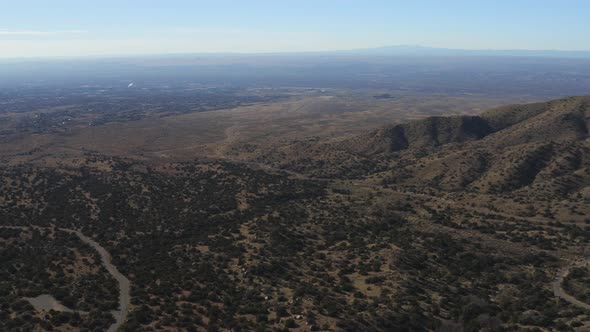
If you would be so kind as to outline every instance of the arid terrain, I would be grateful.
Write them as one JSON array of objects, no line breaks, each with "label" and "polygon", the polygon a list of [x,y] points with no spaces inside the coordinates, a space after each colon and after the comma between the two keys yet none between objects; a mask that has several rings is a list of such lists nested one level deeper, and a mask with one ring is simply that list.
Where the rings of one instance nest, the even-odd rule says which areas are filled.
[{"label": "arid terrain", "polygon": [[[147,160],[157,159],[178,161],[199,158],[249,158],[251,149],[268,149],[282,146],[296,140],[331,140],[361,133],[381,126],[385,123],[398,123],[435,115],[472,114],[505,103],[507,99],[514,102],[534,100],[531,96],[498,97],[482,96],[449,96],[403,94],[397,97],[390,95],[386,98],[376,98],[379,94],[364,93],[356,95],[344,90],[284,89],[269,96],[260,97],[261,92],[257,90],[242,92],[252,94],[247,100],[256,100],[237,107],[203,111],[189,102],[175,107],[183,110],[176,113],[158,103],[143,105],[141,114],[133,109],[123,112],[115,110],[98,111],[75,100],[68,104],[40,108],[36,105],[29,111],[5,112],[0,119],[0,138],[3,144],[0,148],[0,156],[8,160],[32,160],[49,156],[74,156],[89,152]],[[258,99],[281,99],[273,102],[258,101]]]},{"label": "arid terrain", "polygon": [[[531,95],[428,94],[395,90],[293,87],[277,89],[203,89],[188,93],[120,91],[71,93],[60,102],[17,96],[3,99],[0,123],[0,235],[0,330],[106,330],[120,319],[124,331],[538,331],[584,331],[590,329],[588,257],[590,214],[590,97],[570,97],[551,100]],[[123,305],[120,285],[113,268],[130,283],[130,305]]]},{"label": "arid terrain", "polygon": [[590,332],[590,0],[498,0],[494,1],[286,0],[99,0],[0,0],[0,332]]}]

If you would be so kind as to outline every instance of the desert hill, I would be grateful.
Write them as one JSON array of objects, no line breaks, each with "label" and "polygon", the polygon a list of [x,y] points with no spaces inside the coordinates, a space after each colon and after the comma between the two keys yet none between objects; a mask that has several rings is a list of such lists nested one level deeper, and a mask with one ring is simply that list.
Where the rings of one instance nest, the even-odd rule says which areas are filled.
[{"label": "desert hill", "polygon": [[520,189],[530,189],[534,192],[549,195],[570,193],[580,191],[587,192],[586,188],[590,182],[589,173],[590,160],[588,126],[590,115],[589,97],[575,97],[541,104],[519,105],[493,110],[482,114],[481,119],[495,132],[485,135],[481,132],[482,138],[459,145],[443,146],[441,150],[416,159],[418,167],[410,167],[413,180],[445,189],[468,189],[486,192],[502,192]]},{"label": "desert hill", "polygon": [[434,147],[450,143],[454,143],[463,142],[480,139],[493,132],[486,120],[478,116],[464,116],[442,117],[437,116],[402,124],[386,127],[339,142],[338,147],[358,154],[367,155],[372,155],[380,153],[395,152],[408,149],[427,148]]},{"label": "desert hill", "polygon": [[458,143],[479,140],[492,134],[497,134],[487,141],[503,146],[534,142],[543,142],[549,140],[565,140],[583,138],[588,136],[588,110],[590,97],[575,97],[543,103],[507,106],[485,112],[479,116],[470,116],[432,117],[397,125],[384,127],[371,132],[344,140],[339,144],[339,148],[363,155],[369,155],[388,152],[394,152],[403,150],[435,147],[451,143]]},{"label": "desert hill", "polygon": [[588,131],[590,118],[590,97],[573,97],[542,103],[507,106],[487,111],[478,116],[431,117],[402,124],[386,126],[363,134],[332,142],[321,142],[316,140],[296,141],[258,154],[257,161],[306,174],[313,177],[337,177],[360,178],[371,175],[383,178],[386,183],[392,184],[439,188],[445,190],[470,190],[480,192],[506,192],[524,189],[547,195],[579,193],[590,194],[590,143]]}]

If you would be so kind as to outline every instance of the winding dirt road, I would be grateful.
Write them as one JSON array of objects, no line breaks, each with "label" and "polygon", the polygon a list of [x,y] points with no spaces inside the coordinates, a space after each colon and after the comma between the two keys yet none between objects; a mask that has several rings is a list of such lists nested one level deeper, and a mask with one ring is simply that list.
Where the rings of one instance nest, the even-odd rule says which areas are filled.
[{"label": "winding dirt road", "polygon": [[[95,241],[76,230],[64,228],[57,228],[58,230],[77,235],[81,241],[89,245],[98,252],[103,265],[107,270],[117,281],[119,285],[119,310],[113,311],[111,312],[115,319],[115,323],[112,324],[107,331],[110,332],[114,332],[118,330],[126,320],[128,314],[130,302],[130,281],[122,274],[118,270],[111,262],[111,257],[107,250]],[[0,226],[0,228],[14,229],[27,230],[31,228],[39,229],[48,228],[46,227],[40,227],[32,226],[34,227],[20,226]]]},{"label": "winding dirt road", "polygon": [[588,266],[590,263],[590,259],[586,259],[564,268],[559,271],[556,277],[555,281],[552,282],[553,291],[555,296],[564,300],[575,306],[588,310],[590,310],[590,304],[581,301],[577,299],[573,296],[569,294],[562,288],[564,278],[569,274],[571,269],[575,267],[579,267]]}]

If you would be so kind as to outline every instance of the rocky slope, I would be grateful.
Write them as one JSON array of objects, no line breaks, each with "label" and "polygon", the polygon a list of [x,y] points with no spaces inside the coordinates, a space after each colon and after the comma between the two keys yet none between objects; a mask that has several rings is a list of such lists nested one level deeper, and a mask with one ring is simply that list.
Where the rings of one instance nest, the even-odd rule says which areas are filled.
[{"label": "rocky slope", "polygon": [[360,135],[335,142],[297,141],[259,154],[257,161],[306,174],[313,177],[338,177],[359,178],[379,174],[390,184],[432,187],[447,190],[470,190],[480,192],[508,192],[525,189],[548,195],[565,195],[575,193],[590,194],[590,142],[589,138],[590,116],[590,97],[573,97],[542,103],[506,106],[485,112],[478,116],[432,117],[403,124],[388,126]]}]

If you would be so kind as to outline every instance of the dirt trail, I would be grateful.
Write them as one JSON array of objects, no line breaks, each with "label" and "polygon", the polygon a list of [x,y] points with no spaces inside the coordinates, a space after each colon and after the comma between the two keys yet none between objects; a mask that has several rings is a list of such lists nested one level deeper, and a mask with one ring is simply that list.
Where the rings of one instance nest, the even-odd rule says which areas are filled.
[{"label": "dirt trail", "polygon": [[[57,228],[58,230],[77,235],[81,241],[89,245],[98,252],[103,265],[107,270],[117,281],[119,285],[119,310],[113,311],[111,312],[115,318],[115,322],[109,327],[108,332],[114,332],[118,330],[126,320],[129,309],[130,301],[130,281],[122,274],[118,270],[111,262],[111,257],[107,250],[95,241],[76,230],[64,228]],[[30,228],[40,229],[48,227],[40,227],[32,226],[34,227],[20,226],[0,226],[0,228],[27,230]]]},{"label": "dirt trail", "polygon": [[590,258],[575,263],[560,270],[557,275],[555,281],[552,282],[553,291],[555,296],[564,300],[575,306],[588,310],[590,310],[590,304],[581,301],[577,299],[573,296],[569,294],[563,289],[562,285],[565,278],[569,274],[571,269],[575,267],[581,267],[590,265]]}]

